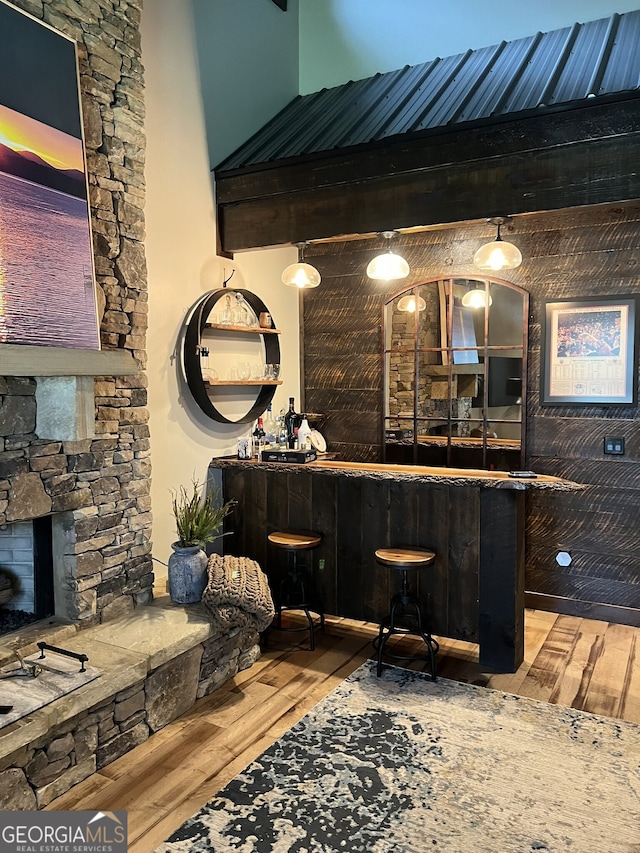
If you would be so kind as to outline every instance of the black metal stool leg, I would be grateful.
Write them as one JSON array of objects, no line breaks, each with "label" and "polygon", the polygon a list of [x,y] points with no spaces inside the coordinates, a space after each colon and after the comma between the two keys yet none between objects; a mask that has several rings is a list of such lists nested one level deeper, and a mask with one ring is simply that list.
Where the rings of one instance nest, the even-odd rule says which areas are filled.
[{"label": "black metal stool leg", "polygon": [[[390,615],[381,621],[378,635],[373,642],[374,648],[377,652],[377,664],[376,673],[379,678],[382,672],[384,647],[391,636],[398,635],[410,635],[420,637],[426,645],[429,656],[430,674],[433,681],[437,681],[435,656],[439,650],[439,645],[429,632],[423,628],[423,617],[419,601],[410,591],[407,569],[402,569],[402,585],[401,592],[397,593],[391,598],[390,607]],[[417,655],[396,655],[388,653],[397,659],[406,661],[424,659]]]},{"label": "black metal stool leg", "polygon": [[[275,603],[276,614],[275,625],[278,630],[293,631],[309,630],[309,651],[315,651],[315,624],[310,605],[307,599],[307,593],[303,576],[298,563],[298,551],[288,551],[287,573],[280,583],[278,589],[278,599]],[[303,612],[309,626],[304,628],[282,627],[282,613],[286,610],[291,610]],[[319,605],[318,615],[320,619],[320,627],[324,631],[325,621],[324,610],[322,604]]]}]

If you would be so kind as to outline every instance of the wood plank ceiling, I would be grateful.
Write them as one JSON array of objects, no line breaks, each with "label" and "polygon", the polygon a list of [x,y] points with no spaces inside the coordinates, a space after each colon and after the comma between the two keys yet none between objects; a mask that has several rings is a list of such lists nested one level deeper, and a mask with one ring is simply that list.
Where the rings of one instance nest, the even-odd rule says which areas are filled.
[{"label": "wood plank ceiling", "polygon": [[640,69],[640,14],[639,10],[428,62],[296,98],[251,139],[215,168],[220,246],[224,252],[381,231],[388,228],[410,228],[640,198],[638,108]]}]

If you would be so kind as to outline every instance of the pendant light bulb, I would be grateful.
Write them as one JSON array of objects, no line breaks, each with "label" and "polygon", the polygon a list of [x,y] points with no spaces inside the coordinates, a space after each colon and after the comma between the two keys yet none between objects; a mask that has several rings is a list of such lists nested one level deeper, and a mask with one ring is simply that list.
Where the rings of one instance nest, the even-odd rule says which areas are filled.
[{"label": "pendant light bulb", "polygon": [[[388,250],[377,256],[372,259],[367,266],[366,273],[369,278],[386,282],[405,278],[409,275],[410,269],[409,265],[405,259],[400,255],[392,252],[390,246]],[[381,234],[389,243],[396,233],[393,231],[386,231]]]},{"label": "pendant light bulb", "polygon": [[413,293],[400,298],[397,305],[397,310],[404,312],[415,313],[416,309],[416,301],[418,311],[426,310],[426,301],[421,297],[416,297]]},{"label": "pendant light bulb", "polygon": [[474,255],[473,264],[479,269],[486,272],[497,272],[504,269],[515,269],[522,263],[522,255],[519,249],[513,244],[502,239],[500,232],[501,225],[507,221],[507,217],[496,217],[488,220],[492,224],[497,225],[497,235],[495,240],[480,247]]},{"label": "pendant light bulb", "polygon": [[288,286],[295,287],[299,289],[310,289],[318,286],[321,281],[321,275],[317,269],[304,261],[304,249],[305,243],[298,243],[298,262],[291,264],[284,269],[281,278],[283,283]]},{"label": "pendant light bulb", "polygon": [[[463,296],[461,302],[463,307],[474,309],[484,309],[486,305],[486,294],[484,288],[475,288],[466,292]],[[489,307],[492,303],[492,298],[490,294],[488,297],[488,301]]]}]

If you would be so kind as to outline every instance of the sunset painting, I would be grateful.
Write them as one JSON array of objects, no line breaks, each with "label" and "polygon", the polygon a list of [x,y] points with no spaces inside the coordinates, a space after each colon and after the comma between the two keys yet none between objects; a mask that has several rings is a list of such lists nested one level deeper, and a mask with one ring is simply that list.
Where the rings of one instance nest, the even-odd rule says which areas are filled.
[{"label": "sunset painting", "polygon": [[[0,343],[99,349],[92,248],[74,43],[0,0]],[[34,93],[34,74],[43,82]]]}]

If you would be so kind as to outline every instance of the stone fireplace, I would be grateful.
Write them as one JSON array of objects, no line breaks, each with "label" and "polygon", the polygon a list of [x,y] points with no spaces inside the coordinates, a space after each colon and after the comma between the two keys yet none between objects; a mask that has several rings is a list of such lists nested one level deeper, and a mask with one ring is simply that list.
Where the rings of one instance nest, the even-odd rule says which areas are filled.
[{"label": "stone fireplace", "polygon": [[[150,555],[148,493],[149,489],[148,430],[146,424],[131,424],[113,434],[71,441],[40,438],[35,432],[37,380],[12,377],[0,380],[0,497],[0,568],[18,577],[22,590],[14,605],[28,611],[35,607],[33,558],[29,581],[26,548],[29,525],[34,519],[51,518],[51,564],[53,593],[52,608],[48,614],[86,626],[118,616],[151,599],[153,578]],[[118,392],[131,392],[129,378],[96,381],[96,387],[111,391],[113,400]],[[10,545],[13,531],[19,531],[18,561]],[[2,564],[12,553],[14,566]]]}]

